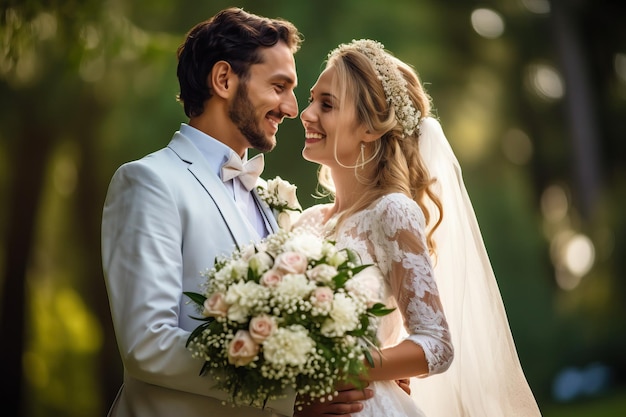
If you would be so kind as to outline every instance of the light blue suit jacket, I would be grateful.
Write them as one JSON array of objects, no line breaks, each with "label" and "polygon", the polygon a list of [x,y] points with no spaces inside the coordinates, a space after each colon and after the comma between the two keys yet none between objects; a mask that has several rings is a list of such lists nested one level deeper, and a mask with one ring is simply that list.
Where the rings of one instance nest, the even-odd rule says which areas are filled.
[{"label": "light blue suit jacket", "polygon": [[[201,271],[211,267],[216,256],[229,254],[238,245],[249,243],[254,239],[232,197],[221,180],[212,170],[202,155],[188,138],[177,132],[167,147],[138,160],[125,164],[118,169],[111,180],[103,212],[102,231],[102,253],[104,273],[118,345],[124,367],[124,383],[110,412],[111,417],[171,417],[246,416],[293,415],[293,394],[282,400],[269,403],[266,409],[236,408],[221,403],[227,394],[212,388],[214,382],[210,376],[198,376],[203,361],[193,358],[185,346],[189,334],[200,322],[191,318],[199,315],[182,291],[200,292],[202,280]],[[255,194],[269,230],[276,231],[278,227],[270,209]]]}]

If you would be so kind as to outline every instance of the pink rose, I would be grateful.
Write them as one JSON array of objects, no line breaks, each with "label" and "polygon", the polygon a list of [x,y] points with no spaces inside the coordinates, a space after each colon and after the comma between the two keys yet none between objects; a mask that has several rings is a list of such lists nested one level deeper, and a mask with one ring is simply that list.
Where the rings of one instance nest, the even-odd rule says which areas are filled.
[{"label": "pink rose", "polygon": [[328,287],[317,287],[314,291],[311,296],[311,303],[316,307],[325,308],[329,308],[332,304],[334,296],[333,291]]},{"label": "pink rose", "polygon": [[225,298],[224,294],[220,293],[213,293],[210,297],[205,300],[203,306],[204,308],[202,314],[206,317],[225,317],[229,308],[229,304],[225,302]]},{"label": "pink rose", "polygon": [[301,274],[306,271],[308,262],[307,258],[302,253],[288,251],[278,255],[275,261],[274,268],[280,271],[285,274]]},{"label": "pink rose", "polygon": [[260,280],[260,285],[270,288],[274,288],[279,285],[282,281],[282,275],[278,270],[270,269],[263,274]]},{"label": "pink rose", "polygon": [[275,322],[272,317],[266,315],[263,315],[252,318],[249,325],[249,330],[250,336],[256,343],[261,344],[273,333],[276,327]]},{"label": "pink rose", "polygon": [[249,332],[244,330],[238,330],[233,339],[230,343],[228,349],[228,357],[229,363],[238,367],[240,366],[244,366],[252,362],[259,352],[259,346],[251,337]]}]

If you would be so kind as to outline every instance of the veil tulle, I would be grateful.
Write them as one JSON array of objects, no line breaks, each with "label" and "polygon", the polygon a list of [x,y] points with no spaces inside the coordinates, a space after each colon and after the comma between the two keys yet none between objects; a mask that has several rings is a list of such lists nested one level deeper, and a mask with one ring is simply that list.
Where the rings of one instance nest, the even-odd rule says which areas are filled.
[{"label": "veil tulle", "polygon": [[412,395],[428,417],[525,417],[541,415],[520,364],[509,326],[500,292],[483,242],[475,214],[464,184],[460,166],[438,122],[432,118],[425,118],[420,124],[420,151],[431,175],[436,179],[435,190],[443,205],[443,221],[433,235],[436,245],[435,276],[451,334],[456,356],[447,372],[422,379],[413,379],[411,383]]}]

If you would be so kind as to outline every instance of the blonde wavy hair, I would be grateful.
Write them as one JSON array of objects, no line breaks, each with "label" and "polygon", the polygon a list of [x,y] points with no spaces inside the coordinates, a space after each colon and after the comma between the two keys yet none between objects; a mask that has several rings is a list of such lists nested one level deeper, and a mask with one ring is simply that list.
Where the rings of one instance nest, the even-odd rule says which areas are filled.
[{"label": "blonde wavy hair", "polygon": [[[356,178],[369,186],[354,205],[340,214],[338,222],[357,212],[366,208],[383,195],[395,192],[403,193],[414,200],[422,209],[429,230],[426,241],[430,253],[434,255],[435,247],[432,235],[443,219],[443,206],[430,187],[435,181],[429,174],[419,152],[419,129],[411,135],[405,135],[403,127],[396,116],[394,107],[387,98],[379,75],[370,59],[355,47],[349,44],[342,46],[330,54],[325,68],[334,67],[333,90],[339,98],[340,103],[355,103],[356,123],[365,125],[368,131],[382,135],[374,141],[372,155],[365,160],[359,159],[354,166]],[[414,69],[384,50],[391,58],[406,81],[407,85],[403,94],[408,94],[411,101],[423,118],[431,115],[431,97],[426,93]],[[334,187],[328,166],[321,166],[318,175],[319,184],[333,197]],[[437,209],[438,213],[431,213],[424,202],[429,198]],[[365,177],[360,171],[363,165],[374,163],[373,169],[368,169]]]}]

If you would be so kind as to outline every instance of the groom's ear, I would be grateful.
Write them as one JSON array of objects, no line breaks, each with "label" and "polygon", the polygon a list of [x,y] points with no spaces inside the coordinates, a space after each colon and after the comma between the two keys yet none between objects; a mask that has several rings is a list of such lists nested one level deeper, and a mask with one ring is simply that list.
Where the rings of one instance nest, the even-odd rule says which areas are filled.
[{"label": "groom's ear", "polygon": [[234,72],[228,62],[224,61],[217,61],[208,76],[207,81],[208,86],[212,93],[222,98],[226,99],[233,95],[236,90],[235,86],[238,80],[238,76]]}]

